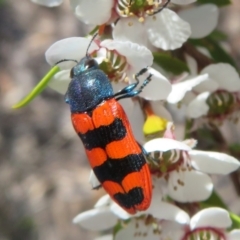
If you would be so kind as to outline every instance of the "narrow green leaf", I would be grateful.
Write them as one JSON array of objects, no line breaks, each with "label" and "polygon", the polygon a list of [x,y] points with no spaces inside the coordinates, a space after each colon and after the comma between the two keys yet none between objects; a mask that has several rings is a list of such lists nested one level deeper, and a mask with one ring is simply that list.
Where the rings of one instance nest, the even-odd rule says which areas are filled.
[{"label": "narrow green leaf", "polygon": [[56,73],[60,71],[59,65],[58,67],[57,65],[52,68],[51,69],[42,79],[34,88],[26,97],[19,102],[13,106],[11,107],[15,109],[20,108],[28,104],[29,103],[38,95],[43,91],[51,79]]},{"label": "narrow green leaf", "polygon": [[153,53],[154,58],[154,62],[164,69],[165,71],[170,72],[176,75],[178,75],[184,72],[189,72],[189,69],[186,63],[178,59],[173,57],[170,55],[166,53],[162,53],[156,52],[157,53]]},{"label": "narrow green leaf", "polygon": [[214,30],[213,32],[208,35],[208,37],[216,41],[223,41],[227,40],[227,35],[221,31],[219,30]]},{"label": "narrow green leaf", "polygon": [[239,216],[235,214],[230,212],[229,215],[230,213],[230,217],[232,221],[232,224],[231,229],[239,229],[240,227],[240,216]]},{"label": "narrow green leaf", "polygon": [[198,0],[199,3],[204,4],[211,3],[216,5],[220,7],[225,6],[231,4],[231,1],[229,0]]},{"label": "narrow green leaf", "polygon": [[217,41],[211,38],[211,36],[209,36],[202,39],[190,39],[189,42],[194,45],[197,46],[201,46],[206,48],[209,52],[211,56],[217,63],[219,62],[228,63],[230,64],[237,69],[237,67],[234,60],[233,59],[220,45]]}]

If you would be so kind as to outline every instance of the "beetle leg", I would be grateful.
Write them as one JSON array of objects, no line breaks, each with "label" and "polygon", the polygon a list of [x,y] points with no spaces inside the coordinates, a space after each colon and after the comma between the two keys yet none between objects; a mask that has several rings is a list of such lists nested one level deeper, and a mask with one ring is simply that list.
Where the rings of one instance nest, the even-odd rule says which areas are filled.
[{"label": "beetle leg", "polygon": [[119,95],[126,94],[130,92],[135,88],[136,88],[136,87],[139,83],[139,81],[136,81],[138,82],[129,85],[124,88],[118,92],[114,94],[114,98],[115,97]]},{"label": "beetle leg", "polygon": [[[120,95],[120,96],[115,99],[118,100],[125,98],[128,98],[136,96],[140,93],[141,93],[143,89],[151,80],[152,74],[149,74],[147,78],[145,79],[143,83],[139,88],[138,90],[127,92],[126,94]],[[135,75],[136,80],[138,81],[137,83],[138,85],[139,81],[138,76],[139,76],[144,73],[147,69],[148,68],[143,68],[145,69],[142,69],[139,73]],[[132,91],[134,89],[133,87]],[[130,84],[129,86],[131,86]]]}]

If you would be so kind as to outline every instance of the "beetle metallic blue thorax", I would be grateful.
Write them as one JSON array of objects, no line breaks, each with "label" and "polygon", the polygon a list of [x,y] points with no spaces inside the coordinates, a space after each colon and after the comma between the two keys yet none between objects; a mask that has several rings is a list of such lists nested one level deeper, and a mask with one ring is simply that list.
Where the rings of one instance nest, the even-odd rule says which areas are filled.
[{"label": "beetle metallic blue thorax", "polygon": [[79,113],[88,111],[93,109],[99,104],[103,101],[107,99],[112,98],[114,94],[111,84],[106,74],[100,69],[98,64],[92,57],[86,56],[74,67],[72,68],[71,73],[71,77],[72,79],[69,85],[66,95],[66,102],[70,105],[71,113]]}]

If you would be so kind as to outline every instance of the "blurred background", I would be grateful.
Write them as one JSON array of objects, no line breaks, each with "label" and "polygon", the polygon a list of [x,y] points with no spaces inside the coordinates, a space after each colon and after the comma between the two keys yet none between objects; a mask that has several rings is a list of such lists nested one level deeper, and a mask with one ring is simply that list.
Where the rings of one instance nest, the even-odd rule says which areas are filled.
[{"label": "blurred background", "polygon": [[[59,240],[94,239],[95,233],[82,229],[78,226],[72,224],[72,219],[80,212],[91,208],[98,198],[105,193],[101,190],[92,191],[88,182],[89,168],[81,143],[72,128],[68,106],[64,103],[63,96],[48,88],[28,106],[19,110],[14,110],[10,107],[17,102],[30,91],[49,69],[48,65],[45,61],[44,54],[47,48],[54,42],[63,38],[77,36],[84,36],[85,32],[84,26],[75,18],[71,11],[68,1],[64,2],[60,7],[50,9],[34,4],[29,0],[0,0],[0,240]],[[233,5],[222,9],[219,24],[219,28],[227,33],[234,59],[240,64],[240,1],[234,0]],[[228,203],[234,212],[240,214],[240,202],[232,188],[227,177],[214,177],[219,193]]]}]

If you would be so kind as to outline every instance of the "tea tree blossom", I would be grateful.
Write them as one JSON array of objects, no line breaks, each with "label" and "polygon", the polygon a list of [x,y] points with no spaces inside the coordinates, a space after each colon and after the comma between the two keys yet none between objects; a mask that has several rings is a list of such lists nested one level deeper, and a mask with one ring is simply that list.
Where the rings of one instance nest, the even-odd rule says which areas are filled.
[{"label": "tea tree blossom", "polygon": [[[132,83],[132,82],[136,81],[132,76],[143,68],[153,65],[153,56],[150,50],[143,46],[130,42],[124,42],[112,40],[107,40],[101,41],[95,40],[97,41],[92,43],[89,49],[88,54],[95,58],[98,62],[101,68],[108,76],[111,81],[116,82]],[[87,47],[89,45],[90,39],[76,37],[74,38],[69,38],[61,40],[53,44],[46,52],[46,59],[49,64],[52,65],[63,59],[73,59],[78,60],[85,56]],[[154,69],[149,67],[147,72],[140,78],[140,85],[151,72],[152,76],[151,85],[147,86],[140,96],[150,100],[158,100],[165,99],[171,90],[171,85],[165,77]],[[65,94],[70,80],[70,71],[75,63],[68,61],[59,64],[61,71],[56,74],[50,82],[49,86],[61,93]]]},{"label": "tea tree blossom", "polygon": [[196,150],[192,150],[190,146],[187,143],[168,138],[160,138],[151,140],[144,145],[144,147],[148,153],[151,153],[150,157],[150,169],[152,174],[164,179],[167,183],[167,194],[176,201],[183,202],[193,202],[205,200],[210,196],[213,188],[213,184],[210,177],[205,173],[216,174],[227,174],[238,169],[240,165],[239,161],[233,157],[223,153]]},{"label": "tea tree blossom", "polygon": [[213,84],[202,84],[196,89],[199,93],[196,98],[191,101],[188,106],[187,112],[189,117],[194,118],[205,117],[211,120],[220,122],[227,118],[231,118],[235,112],[238,112],[240,108],[240,80],[239,76],[237,72],[231,65],[223,63],[213,64],[208,66],[201,71],[202,74],[208,74],[209,78],[213,81]]}]

